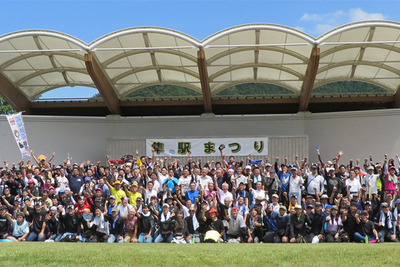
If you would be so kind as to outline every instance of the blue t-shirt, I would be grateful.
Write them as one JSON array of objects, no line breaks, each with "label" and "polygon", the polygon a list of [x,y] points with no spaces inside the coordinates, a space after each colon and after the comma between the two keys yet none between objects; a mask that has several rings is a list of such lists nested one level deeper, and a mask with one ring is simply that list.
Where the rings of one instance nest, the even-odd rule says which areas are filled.
[{"label": "blue t-shirt", "polygon": [[15,237],[20,237],[24,235],[25,233],[29,233],[29,225],[27,221],[25,219],[20,226],[17,221],[18,220],[13,220],[13,230],[12,235]]}]

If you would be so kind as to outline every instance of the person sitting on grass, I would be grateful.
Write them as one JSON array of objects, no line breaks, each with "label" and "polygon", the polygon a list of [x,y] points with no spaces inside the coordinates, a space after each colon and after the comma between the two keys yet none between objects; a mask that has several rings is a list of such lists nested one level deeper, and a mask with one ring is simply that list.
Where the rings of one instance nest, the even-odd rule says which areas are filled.
[{"label": "person sitting on grass", "polygon": [[107,241],[109,234],[109,225],[100,207],[96,207],[95,210],[93,218],[91,222],[88,222],[89,228],[90,226],[92,236],[90,237],[90,241],[93,242],[103,242]]},{"label": "person sitting on grass", "polygon": [[77,214],[75,210],[73,205],[69,205],[67,208],[67,213],[63,215],[61,214],[59,217],[60,223],[61,223],[64,230],[64,233],[56,238],[56,242],[60,241],[63,242],[70,242],[79,241],[83,242],[82,238],[81,237],[81,224],[83,220],[82,216]]},{"label": "person sitting on grass", "polygon": [[0,208],[0,239],[7,239],[11,232],[11,224],[9,220],[9,216],[7,214],[7,206],[3,205],[1,205]]},{"label": "person sitting on grass", "polygon": [[311,224],[311,222],[309,218],[306,214],[303,213],[302,208],[300,205],[296,205],[295,208],[295,214],[291,215],[290,218],[290,243],[305,243],[306,241],[307,232],[307,228],[309,228]]},{"label": "person sitting on grass", "polygon": [[186,236],[188,232],[187,222],[188,221],[184,220],[184,214],[183,210],[178,210],[176,214],[175,222],[173,232],[173,239],[170,243],[186,244]]},{"label": "person sitting on grass", "polygon": [[16,217],[16,220],[11,218],[11,215],[7,213],[8,220],[12,223],[12,234],[6,238],[15,242],[26,241],[26,238],[29,234],[29,225],[27,221],[25,219],[25,215],[22,213],[18,213]]},{"label": "person sitting on grass", "polygon": [[115,243],[113,242],[123,243],[124,239],[123,240],[124,234],[124,223],[122,218],[119,214],[119,210],[117,207],[113,207],[112,210],[112,214],[111,216],[107,216],[107,218],[109,225],[109,236],[107,240],[107,243]]},{"label": "person sitting on grass", "polygon": [[235,205],[231,210],[231,214],[229,218],[229,224],[227,232],[227,241],[231,243],[241,243],[243,242],[245,238],[244,238],[246,231],[246,227],[244,219],[242,215],[238,214],[239,213],[238,209]]},{"label": "person sitting on grass", "polygon": [[132,209],[129,209],[128,216],[124,218],[125,228],[125,233],[124,242],[127,243],[136,243],[138,242],[137,237],[138,223],[138,219],[136,216],[136,211],[134,208],[130,208]]},{"label": "person sitting on grass", "polygon": [[263,235],[262,223],[263,219],[261,215],[260,217],[257,212],[256,208],[252,208],[249,216],[247,216],[246,224],[247,228],[247,235],[248,237],[247,242],[250,243],[259,243],[261,239],[262,241]]},{"label": "person sitting on grass", "polygon": [[380,212],[376,215],[375,221],[375,225],[378,232],[381,237],[379,242],[386,242],[384,241],[394,242],[398,242],[397,238],[396,240],[395,227],[396,221],[394,220],[392,212],[389,210],[389,206],[388,203],[384,202],[381,204],[381,208]]},{"label": "person sitting on grass", "polygon": [[361,220],[358,215],[357,213],[356,216],[356,220],[359,227],[358,226],[358,230],[354,235],[354,237],[355,241],[363,243],[368,241],[371,242],[378,242],[380,241],[378,232],[376,230],[373,222],[369,220],[368,221],[369,216],[368,211],[365,210],[361,212]]},{"label": "person sitting on grass", "polygon": [[44,209],[41,201],[37,201],[34,203],[34,207],[30,207],[30,202],[28,199],[25,204],[24,210],[24,214],[28,217],[28,221],[31,222],[30,225],[30,233],[27,238],[26,236],[26,241],[43,241],[46,239],[44,231],[45,231],[46,225],[45,219],[46,215],[46,211]]},{"label": "person sitting on grass", "polygon": [[173,238],[173,230],[175,222],[174,218],[175,214],[170,212],[170,206],[166,203],[164,203],[162,207],[162,211],[158,222],[159,231],[158,235],[155,240],[155,243],[159,243],[164,242],[171,243],[171,242]]},{"label": "person sitting on grass", "polygon": [[142,210],[138,212],[139,224],[139,234],[138,243],[152,243],[153,239],[152,235],[153,231],[153,228],[151,224],[152,219],[152,215],[148,206],[148,205],[144,204],[143,206],[142,204]]},{"label": "person sitting on grass", "polygon": [[325,219],[325,223],[324,227],[325,237],[326,242],[341,242],[341,233],[344,231],[342,221],[338,211],[338,207],[335,205],[333,206],[332,206],[330,215],[328,215]]}]

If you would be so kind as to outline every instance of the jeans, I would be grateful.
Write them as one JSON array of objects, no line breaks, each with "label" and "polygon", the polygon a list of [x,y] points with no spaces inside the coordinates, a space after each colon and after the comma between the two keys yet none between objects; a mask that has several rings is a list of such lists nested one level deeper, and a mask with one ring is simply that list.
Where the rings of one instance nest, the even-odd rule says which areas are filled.
[{"label": "jeans", "polygon": [[171,242],[173,238],[172,232],[166,239],[161,235],[163,234],[159,234],[157,237],[156,236],[155,243],[160,243],[164,241],[165,240],[168,242],[166,243],[171,243]]},{"label": "jeans", "polygon": [[[78,234],[74,233],[66,232],[66,233],[58,235],[55,240],[55,242],[59,242],[63,240],[62,239],[68,235],[75,235],[75,236]],[[80,241],[82,240],[78,240],[76,241]]]},{"label": "jeans", "polygon": [[138,238],[138,243],[152,243],[153,241],[153,239],[151,235],[146,239],[145,237],[146,235],[145,233],[141,233]]},{"label": "jeans", "polygon": [[[354,239],[359,242],[362,241],[360,242],[365,242],[365,236],[362,235],[358,232],[357,231],[354,235]],[[375,236],[368,236],[368,239],[371,240],[376,240]],[[381,238],[381,234],[379,233],[378,232],[378,237]]]},{"label": "jeans", "polygon": [[44,237],[38,237],[40,236],[36,233],[34,232],[32,232],[27,236],[26,241],[45,241],[46,238]]},{"label": "jeans", "polygon": [[[110,234],[108,238],[107,243],[113,243],[117,240],[118,243],[123,243],[123,240],[124,242],[123,236],[119,235]],[[121,237],[123,238],[119,240],[118,238]]]}]

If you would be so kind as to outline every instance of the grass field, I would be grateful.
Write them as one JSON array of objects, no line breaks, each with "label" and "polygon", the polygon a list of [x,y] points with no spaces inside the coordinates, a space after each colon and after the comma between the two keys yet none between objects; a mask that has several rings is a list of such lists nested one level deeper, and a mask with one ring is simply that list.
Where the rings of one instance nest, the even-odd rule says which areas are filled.
[{"label": "grass field", "polygon": [[379,244],[356,244],[352,243],[334,244],[196,244],[192,245],[172,244],[117,244],[63,243],[0,243],[0,266],[101,266],[105,267],[112,266],[224,266],[322,266],[398,266],[399,262],[400,244],[389,243]]}]

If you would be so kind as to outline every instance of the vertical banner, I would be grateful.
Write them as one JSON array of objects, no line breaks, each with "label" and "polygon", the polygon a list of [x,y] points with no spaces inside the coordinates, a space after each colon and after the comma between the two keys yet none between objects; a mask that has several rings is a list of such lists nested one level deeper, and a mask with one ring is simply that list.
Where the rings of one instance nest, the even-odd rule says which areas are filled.
[{"label": "vertical banner", "polygon": [[22,114],[20,111],[19,113],[11,115],[7,115],[7,118],[18,147],[21,153],[22,158],[25,158],[30,157],[30,151],[26,133],[23,120],[22,118]]}]

